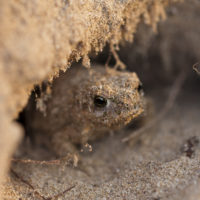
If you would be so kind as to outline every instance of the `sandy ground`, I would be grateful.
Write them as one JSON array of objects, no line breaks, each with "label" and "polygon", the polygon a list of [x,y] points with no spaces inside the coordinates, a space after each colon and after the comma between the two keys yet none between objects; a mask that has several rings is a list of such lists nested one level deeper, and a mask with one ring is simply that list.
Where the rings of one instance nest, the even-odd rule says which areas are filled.
[{"label": "sandy ground", "polygon": [[[140,199],[144,200],[171,199],[196,199],[200,198],[199,182],[200,180],[200,151],[199,147],[200,129],[199,118],[200,100],[199,89],[186,82],[186,86],[182,89],[177,101],[169,113],[155,126],[142,135],[137,142],[132,145],[122,143],[121,139],[128,135],[130,129],[116,133],[92,144],[93,152],[86,152],[82,154],[81,161],[77,168],[70,167],[63,164],[55,165],[45,165],[17,163],[12,165],[12,171],[10,174],[10,183],[8,183],[7,193],[8,199],[90,199],[97,199],[101,200],[110,199]],[[148,92],[158,107],[154,114],[159,113],[165,100],[167,90],[163,91],[158,89]],[[26,150],[29,158],[39,159],[50,158],[50,154],[40,149],[32,147]],[[66,188],[71,190],[65,192]],[[10,196],[9,191],[12,193]]]}]

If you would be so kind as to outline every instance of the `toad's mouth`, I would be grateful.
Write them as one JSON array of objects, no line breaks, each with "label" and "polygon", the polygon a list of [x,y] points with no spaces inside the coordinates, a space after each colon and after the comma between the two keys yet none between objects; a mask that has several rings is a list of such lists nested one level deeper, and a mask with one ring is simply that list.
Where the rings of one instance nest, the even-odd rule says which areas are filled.
[{"label": "toad's mouth", "polygon": [[136,112],[135,110],[131,112],[129,112],[125,114],[126,113],[122,113],[111,123],[110,124],[110,128],[116,129],[120,129],[118,128],[125,126],[131,122],[133,120],[137,118],[143,114],[145,110],[144,107],[145,106],[140,105],[138,111]]},{"label": "toad's mouth", "polygon": [[144,112],[144,108],[143,107],[139,107],[141,108],[136,112],[134,111],[132,112],[128,115],[124,117],[124,125],[126,125],[132,121],[132,120],[137,118],[143,114]]}]

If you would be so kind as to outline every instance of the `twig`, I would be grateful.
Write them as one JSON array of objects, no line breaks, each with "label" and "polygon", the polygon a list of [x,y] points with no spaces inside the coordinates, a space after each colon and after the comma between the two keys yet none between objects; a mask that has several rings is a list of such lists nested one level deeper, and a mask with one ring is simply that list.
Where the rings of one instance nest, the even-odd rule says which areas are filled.
[{"label": "twig", "polygon": [[146,131],[153,126],[159,122],[167,113],[173,105],[176,98],[177,97],[181,87],[183,84],[186,76],[186,72],[184,71],[182,71],[176,79],[172,85],[171,89],[169,93],[168,98],[164,107],[160,113],[151,121],[143,127],[137,131],[134,132],[128,136],[122,139],[122,142],[127,142],[132,139],[137,137],[142,133]]},{"label": "twig", "polygon": [[75,155],[68,154],[68,155],[59,159],[52,160],[48,161],[44,160],[40,161],[40,160],[22,159],[11,159],[12,162],[16,162],[17,164],[17,162],[27,164],[31,164],[46,165],[59,165],[67,161],[69,162],[69,161],[73,160],[74,164],[74,166],[76,166],[75,163],[76,159]]},{"label": "twig", "polygon": [[36,191],[34,187],[27,181],[21,177],[12,169],[11,170],[11,171],[17,179],[18,179],[30,188],[34,191],[34,195],[35,194],[41,199],[46,200],[45,197],[43,197],[40,193]]},{"label": "twig", "polygon": [[44,165],[42,164],[51,165],[60,165],[61,163],[61,158],[60,160],[56,160],[44,161],[46,160],[42,161],[36,160],[26,159],[22,160],[24,159],[11,159],[12,162],[18,162],[26,164],[32,163],[30,164],[37,164]]},{"label": "twig", "polygon": [[76,185],[74,185],[68,188],[62,192],[54,196],[48,198],[45,200],[52,200],[59,197],[63,195],[69,191],[76,187]]},{"label": "twig", "polygon": [[34,194],[36,194],[40,199],[45,200],[52,200],[57,198],[63,195],[67,192],[74,188],[76,185],[74,185],[68,188],[62,192],[57,194],[58,195],[55,195],[51,197],[46,198],[40,194],[40,193],[36,191],[34,187],[27,181],[21,177],[12,169],[11,170],[11,171],[17,179],[18,179],[33,190]]},{"label": "twig", "polygon": [[117,69],[118,67],[123,70],[126,69],[126,65],[121,61],[118,55],[115,50],[114,46],[111,42],[110,46],[110,50],[112,53],[115,59],[116,63],[114,67],[114,69]]}]

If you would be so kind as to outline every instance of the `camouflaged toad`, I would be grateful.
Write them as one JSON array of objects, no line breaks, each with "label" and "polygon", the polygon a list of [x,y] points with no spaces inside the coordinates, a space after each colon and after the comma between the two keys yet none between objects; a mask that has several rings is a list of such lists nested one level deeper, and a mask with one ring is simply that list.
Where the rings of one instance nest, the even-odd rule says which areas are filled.
[{"label": "camouflaged toad", "polygon": [[73,152],[74,150],[73,144],[83,144],[107,133],[111,130],[119,129],[144,112],[144,99],[140,81],[136,73],[121,71],[119,71],[101,66],[94,66],[89,70],[81,66],[77,65],[74,66],[65,73],[60,74],[59,78],[55,79],[52,86],[52,92],[51,97],[46,102],[46,115],[36,110],[30,114],[31,122],[29,124],[34,136],[37,140],[43,143],[55,151],[57,155],[62,156],[66,155],[69,152]]}]

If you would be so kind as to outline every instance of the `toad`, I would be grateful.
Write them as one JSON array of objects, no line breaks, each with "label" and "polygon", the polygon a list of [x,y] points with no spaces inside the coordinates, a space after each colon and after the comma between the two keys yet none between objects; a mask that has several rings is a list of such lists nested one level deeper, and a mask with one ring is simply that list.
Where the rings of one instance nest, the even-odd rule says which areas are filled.
[{"label": "toad", "polygon": [[46,110],[46,114],[43,113],[36,109],[29,112],[29,129],[33,134],[36,141],[44,144],[55,152],[59,156],[65,156],[66,154],[75,150],[75,144],[84,144],[97,138],[101,137],[110,131],[119,129],[129,123],[131,120],[136,118],[144,112],[145,105],[145,101],[143,96],[143,92],[141,88],[141,83],[136,73],[124,71],[117,71],[117,70],[98,65],[92,66],[91,70],[79,65],[75,65],[65,73],[60,73],[60,76],[53,81],[51,97],[45,101]]}]

